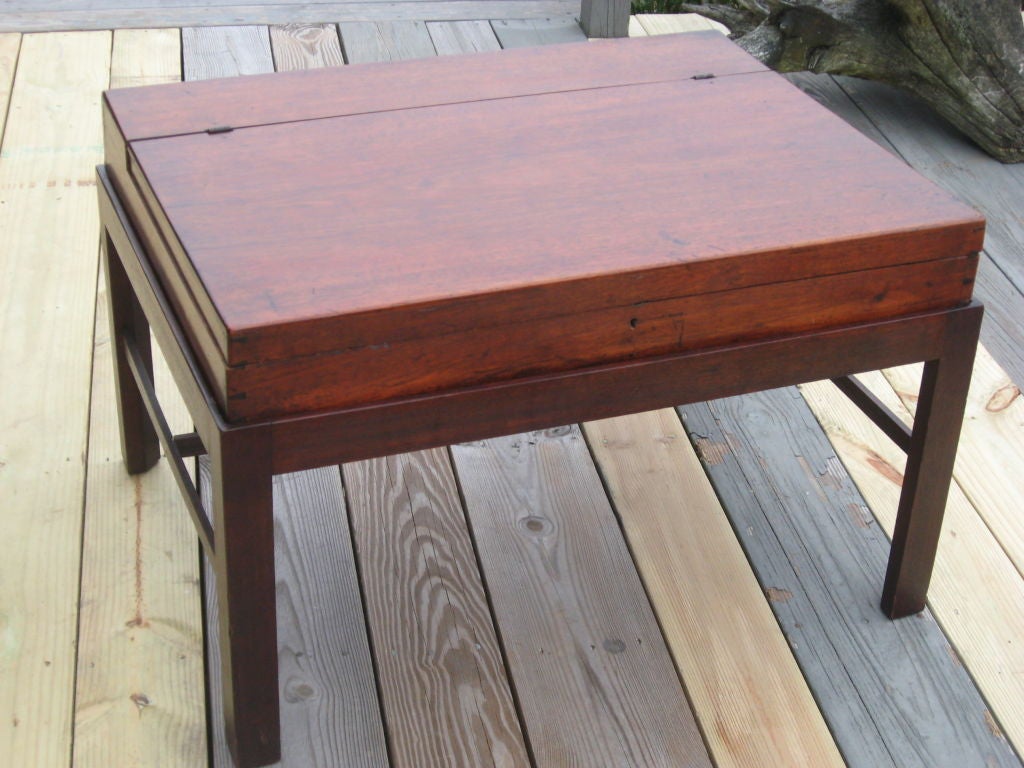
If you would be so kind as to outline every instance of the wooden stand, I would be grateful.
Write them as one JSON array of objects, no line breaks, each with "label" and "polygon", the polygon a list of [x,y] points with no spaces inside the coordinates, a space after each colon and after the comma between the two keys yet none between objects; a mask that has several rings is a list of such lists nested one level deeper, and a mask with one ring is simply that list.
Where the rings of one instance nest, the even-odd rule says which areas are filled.
[{"label": "wooden stand", "polygon": [[[457,296],[402,302],[389,285],[365,287],[380,292],[379,305],[325,315],[317,297],[290,308],[281,301],[331,282],[323,261],[332,249],[301,223],[305,209],[369,189],[399,222],[407,215],[430,222],[419,206],[410,212],[388,197],[385,172],[354,187],[325,175],[315,199],[294,199],[294,232],[309,236],[283,269],[264,276],[251,230],[229,228],[234,216],[269,212],[235,196],[253,180],[229,162],[234,144],[220,143],[222,133],[243,132],[240,142],[264,141],[263,123],[190,133],[179,124],[159,133],[132,123],[154,99],[154,89],[108,95],[108,163],[98,169],[124,456],[128,472],[143,472],[155,463],[162,443],[216,577],[225,711],[230,749],[242,768],[275,762],[280,755],[271,477],[275,474],[772,388],[830,377],[908,453],[908,466],[882,602],[886,614],[900,617],[924,608],[983,310],[968,299],[982,231],[980,219],[883,154],[843,133],[827,156],[859,158],[843,206],[857,226],[824,218],[807,225],[789,247],[756,245],[795,237],[738,219],[720,221],[722,244],[685,255],[706,224],[679,227],[670,196],[696,172],[705,197],[761,202],[762,189],[735,190],[725,159],[648,180],[666,200],[664,218],[636,253],[614,247],[622,266],[598,270],[594,260],[614,234],[581,235],[531,208],[553,188],[563,204],[587,209],[598,222],[622,204],[589,188],[577,151],[546,143],[544,116],[582,105],[583,120],[602,110],[592,151],[621,140],[639,103],[670,121],[690,113],[674,104],[675,90],[706,86],[652,83],[639,71],[663,66],[666,44],[685,61],[746,71],[722,39],[697,38],[697,42],[660,42],[644,48],[581,46],[480,59],[480,66],[430,62],[400,72],[436,84],[438,75],[458,80],[466,99],[509,86],[487,69],[525,66],[506,105],[435,98],[437,116],[456,115],[459,123],[431,122],[431,111],[402,101],[423,95],[400,85],[378,109],[386,126],[398,111],[405,125],[437,130],[436,142],[453,127],[524,115],[510,130],[527,138],[500,150],[519,162],[513,188],[481,203],[479,191],[449,181],[440,194],[429,191],[415,205],[469,211],[490,204],[470,233],[452,230],[453,243],[481,242],[497,251],[562,245],[567,253],[558,280],[523,281],[548,265],[520,259],[516,279],[489,287],[487,270],[451,278],[465,290]],[[926,361],[916,426],[910,431],[851,378],[851,373]],[[214,84],[163,93],[167,114],[208,117],[229,89],[243,87],[245,104],[263,104],[278,80],[255,78],[241,85]],[[190,435],[172,435],[160,410],[152,380],[150,330],[160,344],[196,426]],[[561,82],[537,82],[579,55],[622,59],[606,75],[626,82],[590,84],[595,102]],[[349,77],[348,130],[369,120],[358,99],[379,99],[381,68],[351,73],[326,72],[304,83],[311,93],[329,92],[321,78]],[[312,127],[292,114],[297,130],[267,129],[287,139],[262,156],[272,176],[275,163],[301,162],[301,131],[331,131],[330,119]],[[832,125],[816,126],[820,108],[783,90],[793,104],[787,118],[805,132],[794,159]],[[383,372],[396,361],[414,361],[394,376],[371,377],[356,400],[343,375],[354,361],[380,359]],[[210,454],[213,503],[204,510],[182,460],[203,453]],[[436,373],[454,335],[485,357]],[[422,267],[405,254],[418,240],[396,244],[396,261],[377,264],[398,277]],[[741,75],[699,96],[727,105],[743,87]],[[340,210],[316,215],[351,228],[356,243],[370,208],[350,219]],[[182,145],[213,153],[195,168],[168,161]],[[532,215],[531,226],[506,243],[496,220]],[[218,192],[226,202],[197,199],[229,171],[239,176]],[[775,76],[757,69],[750,93],[779,86]],[[365,240],[367,249],[403,235],[398,224]],[[806,181],[826,190],[834,168],[825,163]],[[430,165],[416,189],[439,183]],[[491,160],[481,154],[478,172],[485,177]],[[534,338],[549,325],[558,329],[552,338]],[[416,176],[416,155],[408,156],[409,174]],[[895,213],[887,194],[906,203]],[[777,126],[783,147],[790,126]],[[280,355],[298,345],[305,354]]]}]

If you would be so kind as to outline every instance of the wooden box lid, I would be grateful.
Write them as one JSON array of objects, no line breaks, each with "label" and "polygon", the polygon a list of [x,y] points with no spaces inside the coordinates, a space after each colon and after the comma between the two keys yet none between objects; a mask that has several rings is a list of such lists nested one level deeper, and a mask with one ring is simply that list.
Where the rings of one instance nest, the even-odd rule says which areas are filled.
[{"label": "wooden box lid", "polygon": [[[219,359],[206,361],[209,371],[275,364],[280,378],[283,362],[360,350],[384,349],[402,342],[497,329],[490,343],[516,343],[515,326],[564,317],[566,330],[589,313],[725,292],[857,273],[966,257],[981,249],[983,224],[979,215],[896,160],[717,33],[573,44],[490,54],[111,91],[106,102],[128,147],[127,169],[166,237],[179,299],[196,305]],[[904,289],[923,303],[935,303],[933,279]],[[963,301],[971,294],[965,277],[941,302]],[[501,375],[517,375],[532,368],[520,358]],[[494,356],[530,354],[523,349],[493,349]],[[665,352],[663,338],[649,350]],[[640,341],[629,354],[645,353]]]}]

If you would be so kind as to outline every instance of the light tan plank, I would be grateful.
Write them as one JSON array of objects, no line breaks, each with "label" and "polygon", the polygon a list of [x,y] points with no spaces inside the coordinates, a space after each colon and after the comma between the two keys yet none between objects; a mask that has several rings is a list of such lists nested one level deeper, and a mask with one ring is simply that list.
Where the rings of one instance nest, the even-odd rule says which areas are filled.
[{"label": "light tan plank", "polygon": [[[83,547],[78,675],[76,680],[74,762],[77,767],[146,764],[192,767],[206,760],[206,730],[201,615],[196,537],[171,474],[163,466],[138,477],[128,477],[121,460],[105,285],[101,277],[97,302]],[[177,30],[133,30],[114,33],[110,87],[124,87],[180,80],[180,45]],[[173,428],[186,432],[191,422],[160,355],[154,361],[163,406]]]},{"label": "light tan plank", "polygon": [[445,768],[449,766],[502,766],[525,768],[530,765],[447,452],[438,449],[343,465],[353,530],[361,569],[368,623],[371,631],[394,768]]},{"label": "light tan plank", "polygon": [[4,713],[0,752],[7,766],[67,766],[70,757],[81,528],[99,234],[93,168],[102,159],[99,96],[109,77],[110,33],[32,35],[23,39],[0,161],[0,231],[5,239],[0,255],[0,448],[0,638],[0,712]]},{"label": "light tan plank", "polygon": [[2,137],[6,120],[10,94],[14,78],[16,64],[21,42],[21,35],[14,33],[0,34],[0,137]]},{"label": "light tan plank", "polygon": [[[1024,500],[1024,400],[1019,389],[982,345],[978,347],[954,474],[959,485],[987,525],[1020,574],[1024,577],[1024,516],[1020,513]],[[916,406],[922,366],[916,365],[884,370],[884,375],[908,411],[913,412]]]},{"label": "light tan plank", "polygon": [[[174,480],[162,465],[143,475],[128,477],[121,461],[108,330],[105,291],[99,295],[83,552],[79,656],[75,704],[74,765],[78,768],[141,765],[193,768],[207,759],[201,608],[198,581],[197,541]],[[164,383],[162,401],[170,422],[181,432],[190,423],[161,360],[157,360],[158,386]]]},{"label": "light tan plank", "polygon": [[454,446],[452,454],[536,767],[541,768],[572,766],[658,766],[664,768],[710,765],[667,648],[581,433],[575,426],[561,428]]},{"label": "light tan plank", "polygon": [[148,30],[122,30],[114,32],[110,76],[110,88],[123,88],[179,81],[181,77],[181,56],[180,31],[170,29],[152,29]]},{"label": "light tan plank", "polygon": [[695,31],[715,30],[728,34],[728,29],[723,25],[705,18],[697,14],[638,14],[635,18],[648,35],[672,34]]},{"label": "light tan plank", "polygon": [[[930,608],[965,663],[1008,738],[1019,752],[1024,748],[1024,616],[1024,582],[1014,566],[956,482],[951,491],[929,595]],[[905,456],[827,381],[803,385],[800,389],[881,525],[891,537],[905,463]],[[905,409],[879,372],[861,377],[896,413]]]},{"label": "light tan plank", "polygon": [[683,679],[706,741],[719,768],[777,766],[840,766],[844,764],[785,639],[675,411],[666,409],[632,416],[587,423],[583,428],[621,521],[641,575]]},{"label": "light tan plank", "polygon": [[287,71],[324,66],[339,66],[344,64],[337,27],[332,24],[291,24],[271,28],[270,33],[273,57],[277,71]]}]

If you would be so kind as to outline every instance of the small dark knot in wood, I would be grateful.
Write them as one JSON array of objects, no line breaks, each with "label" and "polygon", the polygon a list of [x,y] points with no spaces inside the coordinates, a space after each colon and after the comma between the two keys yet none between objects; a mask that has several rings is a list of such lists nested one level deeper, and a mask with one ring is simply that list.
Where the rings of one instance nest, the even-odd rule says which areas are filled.
[{"label": "small dark knot in wood", "polygon": [[534,536],[543,536],[552,532],[554,528],[553,524],[546,518],[531,515],[520,519],[518,522],[519,527]]}]

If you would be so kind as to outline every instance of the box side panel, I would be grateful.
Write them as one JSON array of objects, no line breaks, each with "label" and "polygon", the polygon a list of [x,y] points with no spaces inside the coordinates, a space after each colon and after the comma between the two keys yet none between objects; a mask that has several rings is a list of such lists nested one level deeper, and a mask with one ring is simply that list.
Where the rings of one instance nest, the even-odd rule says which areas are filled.
[{"label": "box side panel", "polygon": [[142,245],[147,252],[143,256],[148,259],[153,267],[195,354],[208,384],[223,407],[226,402],[226,366],[214,333],[198,309],[194,297],[185,285],[175,260],[170,256],[171,246],[154,221],[153,212],[135,181],[131,171],[130,153],[116,118],[105,99],[103,109],[105,162],[108,174]]},{"label": "box side panel", "polygon": [[486,328],[287,361],[279,361],[228,369],[228,418],[241,421],[372,403],[536,374],[574,370],[590,366],[832,328],[962,305],[969,300],[978,258],[970,256],[704,294]]}]

